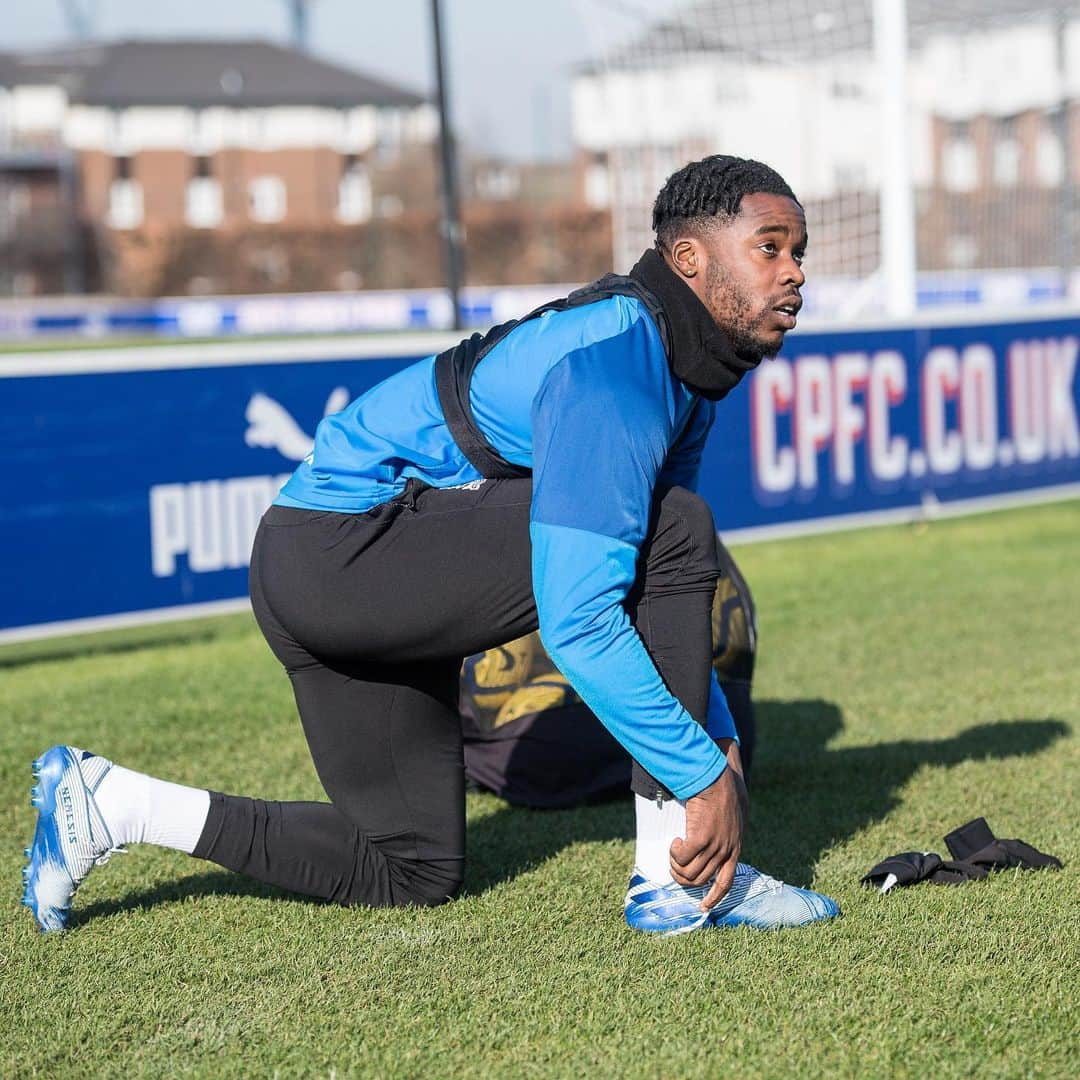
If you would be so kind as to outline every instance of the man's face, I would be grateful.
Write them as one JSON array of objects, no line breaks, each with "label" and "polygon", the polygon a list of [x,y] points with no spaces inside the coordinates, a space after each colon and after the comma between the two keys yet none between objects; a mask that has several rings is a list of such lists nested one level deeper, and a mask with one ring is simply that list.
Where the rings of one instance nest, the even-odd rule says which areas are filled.
[{"label": "man's face", "polygon": [[757,192],[743,197],[739,214],[707,231],[700,239],[705,262],[704,271],[691,284],[719,327],[729,334],[736,352],[747,359],[759,360],[779,353],[786,332],[794,328],[802,302],[799,292],[806,279],[801,267],[807,244],[806,222],[802,208],[792,198]]}]

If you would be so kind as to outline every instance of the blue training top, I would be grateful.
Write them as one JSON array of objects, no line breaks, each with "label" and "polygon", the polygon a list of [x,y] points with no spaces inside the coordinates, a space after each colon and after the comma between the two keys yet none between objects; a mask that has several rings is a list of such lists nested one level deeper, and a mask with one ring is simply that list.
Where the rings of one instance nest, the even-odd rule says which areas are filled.
[{"label": "blue training top", "polygon": [[[685,799],[711,785],[727,765],[713,739],[735,737],[734,722],[713,674],[706,730],[701,727],[667,689],[624,608],[647,527],[654,489],[659,483],[695,488],[702,450],[714,416],[713,402],[703,402],[672,373],[657,326],[638,299],[619,295],[569,310],[547,313],[518,325],[479,362],[470,384],[470,405],[479,431],[507,461],[533,470],[533,492],[530,515],[533,584],[541,638],[549,655],[590,708],[631,755],[677,797]],[[444,421],[434,379],[434,357],[425,358],[385,380],[318,426],[313,451],[281,490],[276,505],[361,513],[400,494],[411,477],[440,489],[482,479],[475,467],[461,454]]]}]

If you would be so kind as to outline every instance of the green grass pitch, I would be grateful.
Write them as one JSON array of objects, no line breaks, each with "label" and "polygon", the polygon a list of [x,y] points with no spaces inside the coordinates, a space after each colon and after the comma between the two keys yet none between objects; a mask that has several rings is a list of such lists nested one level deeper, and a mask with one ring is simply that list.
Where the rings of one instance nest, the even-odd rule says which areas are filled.
[{"label": "green grass pitch", "polygon": [[[77,896],[72,932],[43,938],[19,904],[21,852],[32,832],[29,761],[52,742],[69,741],[173,780],[268,798],[320,798],[284,676],[248,618],[239,616],[0,649],[0,1077],[167,1076],[487,1077],[1080,1076],[1080,777],[1077,726],[1080,719],[1080,501],[966,519],[759,544],[736,549],[761,613],[756,691],[760,736],[745,857],[769,872],[837,896],[845,914],[836,923],[777,933],[719,931],[663,941],[629,932],[620,917],[632,849],[630,801],[570,812],[527,812],[480,794],[468,798],[470,860],[465,897],[437,910],[344,910],[281,894],[179,854],[141,847],[93,872]],[[859,886],[859,876],[884,855],[913,848],[943,851],[943,834],[980,813],[1001,836],[1017,836],[1065,859],[1064,872],[1009,872],[956,889],[920,885],[882,897]]]}]

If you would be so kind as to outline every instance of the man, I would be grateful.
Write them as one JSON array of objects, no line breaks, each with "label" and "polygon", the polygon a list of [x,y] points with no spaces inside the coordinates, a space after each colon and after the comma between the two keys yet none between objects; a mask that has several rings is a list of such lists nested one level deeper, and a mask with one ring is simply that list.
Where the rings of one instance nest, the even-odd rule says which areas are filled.
[{"label": "man", "polygon": [[692,492],[715,403],[761,360],[778,352],[799,311],[806,232],[803,210],[783,178],[761,163],[719,155],[688,165],[668,179],[653,208],[656,242],[626,278],[613,278],[394,375],[318,426],[315,446],[262,520],[251,557],[251,593],[258,624],[290,676],[307,741],[330,803],[270,803],[182,787],[131,772],[86,751],[55,746],[36,762],[38,819],[24,899],[45,931],[64,927],[72,893],[92,866],[122,844],[139,841],[168,845],[279,886],[350,905],[438,904],[458,893],[464,869],[464,785],[457,688],[462,658],[537,629],[559,670],[633,758],[638,844],[624,914],[631,927],[665,934],[723,925],[794,926],[838,914],[831,899],[781,884],[738,861],[747,809],[733,721],[711,670],[710,608],[717,578],[715,530],[708,506]]}]

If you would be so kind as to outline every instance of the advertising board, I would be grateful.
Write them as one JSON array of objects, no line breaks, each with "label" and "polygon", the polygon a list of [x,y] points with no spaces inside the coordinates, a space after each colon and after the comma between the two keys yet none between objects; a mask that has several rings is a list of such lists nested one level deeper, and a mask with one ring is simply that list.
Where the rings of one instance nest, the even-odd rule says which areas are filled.
[{"label": "advertising board", "polygon": [[[231,608],[244,601],[249,547],[259,518],[295,465],[308,453],[317,421],[400,368],[451,343],[447,335],[397,335],[387,337],[10,355],[0,358],[0,438],[7,480],[0,495],[0,640]],[[855,329],[792,335],[779,358],[766,362],[722,404],[704,455],[700,485],[722,534],[730,540],[1080,493],[1077,365],[1080,315],[1061,313],[1051,318]]]}]

